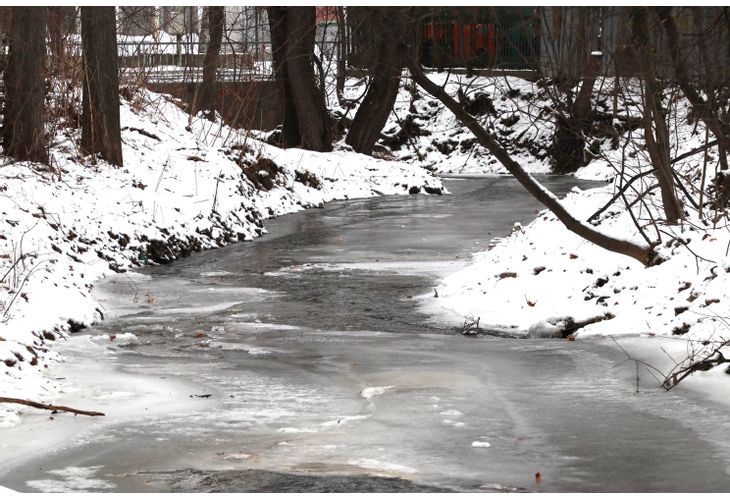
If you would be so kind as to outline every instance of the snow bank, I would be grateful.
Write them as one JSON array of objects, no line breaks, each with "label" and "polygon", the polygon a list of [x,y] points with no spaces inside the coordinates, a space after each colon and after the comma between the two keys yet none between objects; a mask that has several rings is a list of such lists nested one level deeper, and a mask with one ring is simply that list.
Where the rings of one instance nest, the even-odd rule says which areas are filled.
[{"label": "snow bank", "polygon": [[[676,238],[659,248],[666,259],[662,264],[647,268],[631,258],[603,250],[568,231],[552,214],[543,211],[535,221],[494,243],[494,247],[477,254],[470,265],[445,279],[437,286],[439,298],[423,298],[429,311],[444,314],[453,321],[463,321],[464,317],[480,318],[482,325],[498,325],[520,331],[531,331],[539,337],[558,330],[552,318],[571,317],[577,321],[610,313],[616,317],[581,328],[579,334],[663,334],[682,333],[730,336],[730,331],[724,322],[730,302],[730,261],[726,254],[730,239],[727,229],[698,228],[689,223],[677,231]],[[571,212],[586,218],[611,197],[612,186],[588,191],[573,191],[564,202]],[[598,227],[607,232],[630,234],[632,226],[628,213],[624,212]]]},{"label": "snow bank", "polygon": [[[264,233],[262,220],[334,200],[441,190],[441,182],[417,167],[346,152],[319,153],[295,149],[283,150],[252,139],[219,123],[191,117],[179,109],[168,97],[143,91],[121,105],[124,169],[82,157],[76,147],[79,132],[58,135],[51,151],[51,168],[27,163],[7,163],[0,173],[0,327],[0,395],[25,398],[53,396],[56,384],[44,375],[44,369],[58,357],[52,352],[52,341],[103,318],[104,309],[90,294],[93,282],[105,274],[151,263],[164,263],[192,252],[254,238]],[[117,341],[134,341],[121,331]]]},{"label": "snow bank", "polygon": [[[626,191],[627,202],[633,202],[641,192],[643,203],[636,203],[633,213],[650,239],[662,238],[656,249],[665,262],[648,268],[630,258],[604,250],[571,233],[551,213],[544,211],[528,226],[517,225],[509,236],[495,241],[475,256],[469,266],[447,277],[437,286],[439,298],[424,297],[422,303],[429,312],[459,323],[466,318],[480,319],[480,324],[499,326],[519,334],[549,336],[559,333],[561,321],[570,318],[576,322],[607,316],[602,320],[579,329],[577,335],[618,335],[622,334],[683,335],[685,339],[716,340],[730,337],[729,311],[730,305],[730,238],[725,215],[708,206],[701,217],[688,198],[681,194],[688,217],[681,225],[671,226],[662,222],[661,197],[658,189],[652,187],[653,177],[647,174]],[[611,199],[628,177],[651,169],[639,130],[634,130],[634,140],[625,152],[608,141],[600,146],[600,157],[577,173],[582,178],[613,180],[604,187],[585,191],[575,188],[562,202],[579,220],[586,221]],[[704,144],[705,132],[702,124],[688,122],[689,106],[683,99],[674,99],[670,105],[670,127],[673,131],[672,157],[678,157]],[[645,244],[624,202],[620,198],[593,221],[596,229],[608,234]],[[679,177],[697,200],[703,156],[700,152],[674,165]],[[713,147],[709,152],[708,184],[719,168],[717,152]],[[637,117],[636,98],[633,104],[622,105],[620,113]],[[627,177],[618,176],[623,153]]]},{"label": "snow bank", "polygon": [[[467,109],[488,129],[525,169],[532,173],[550,173],[549,151],[554,131],[553,119],[548,110],[550,103],[548,93],[536,83],[515,77],[492,77],[480,76],[468,79],[463,75],[440,73],[429,73],[429,77],[455,98],[467,103]],[[464,175],[487,174],[508,174],[507,170],[485,148],[478,144],[469,130],[463,126],[443,104],[420,88],[414,94],[409,88],[411,81],[404,79],[399,91],[394,108],[383,130],[386,139],[381,140],[376,150],[380,154],[418,165],[441,174]],[[348,79],[345,91],[345,98],[356,99],[365,91],[364,79]],[[464,91],[464,96],[459,97],[459,87]],[[354,117],[356,107],[347,116]]]}]

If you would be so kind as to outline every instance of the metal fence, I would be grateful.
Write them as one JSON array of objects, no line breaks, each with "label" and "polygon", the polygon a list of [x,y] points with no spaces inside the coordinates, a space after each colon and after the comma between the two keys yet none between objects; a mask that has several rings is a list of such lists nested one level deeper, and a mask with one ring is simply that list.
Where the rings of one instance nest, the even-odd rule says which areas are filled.
[{"label": "metal fence", "polygon": [[[165,81],[178,81],[193,82],[201,80],[207,42],[162,42],[146,41],[142,42],[119,42],[119,65],[123,76],[136,76],[143,75],[150,81],[156,82]],[[218,81],[246,81],[265,80],[273,77],[273,70],[271,62],[271,48],[269,44],[245,44],[237,42],[223,44],[218,63]]]}]

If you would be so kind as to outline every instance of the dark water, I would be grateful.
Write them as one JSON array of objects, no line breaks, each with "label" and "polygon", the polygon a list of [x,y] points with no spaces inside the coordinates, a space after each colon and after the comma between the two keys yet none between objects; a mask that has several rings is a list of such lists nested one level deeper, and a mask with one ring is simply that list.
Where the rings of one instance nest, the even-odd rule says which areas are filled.
[{"label": "dark water", "polygon": [[[144,276],[116,276],[101,286],[113,316],[86,335],[134,333],[140,344],[117,346],[80,336],[68,343],[68,380],[80,386],[91,383],[89,372],[75,367],[94,354],[105,367],[82,403],[106,410],[108,420],[98,420],[49,453],[35,455],[0,472],[0,484],[23,491],[468,491],[727,491],[730,487],[730,429],[725,412],[682,392],[664,393],[647,377],[641,378],[641,393],[635,393],[633,367],[622,365],[623,355],[606,342],[462,337],[454,329],[418,312],[415,297],[431,291],[440,277],[462,266],[472,253],[485,248],[492,237],[505,235],[515,221],[529,222],[539,207],[514,181],[504,178],[449,180],[450,197],[392,197],[344,202],[270,221],[270,234],[254,242],[203,253],[167,266],[147,269]],[[166,388],[155,412],[121,418],[118,407],[139,401],[144,391],[124,382],[127,377],[140,377],[144,384],[178,381],[188,386]],[[565,192],[575,180],[554,178],[547,183],[558,192]],[[105,394],[107,384],[124,393],[111,400]]]},{"label": "dark water", "polygon": [[[433,196],[388,197],[329,204],[323,209],[283,218],[270,224],[271,233],[253,244],[236,245],[220,250],[202,253],[169,266],[153,268],[149,271],[154,276],[190,279],[202,284],[254,287],[286,293],[287,301],[275,301],[257,308],[268,320],[323,330],[360,330],[423,333],[427,331],[444,332],[444,325],[438,326],[416,312],[409,298],[431,288],[437,277],[461,266],[474,252],[485,249],[492,238],[504,236],[516,221],[529,222],[540,208],[516,181],[506,178],[466,179],[446,182],[452,195],[439,197]],[[561,195],[577,183],[575,178],[548,178],[548,185]]]},{"label": "dark water", "polygon": [[170,486],[171,492],[198,493],[243,491],[251,493],[286,492],[304,493],[395,492],[452,492],[452,490],[414,483],[406,480],[390,477],[376,477],[361,475],[313,475],[291,474],[260,470],[212,471],[186,470],[163,474],[153,474],[153,480]]}]

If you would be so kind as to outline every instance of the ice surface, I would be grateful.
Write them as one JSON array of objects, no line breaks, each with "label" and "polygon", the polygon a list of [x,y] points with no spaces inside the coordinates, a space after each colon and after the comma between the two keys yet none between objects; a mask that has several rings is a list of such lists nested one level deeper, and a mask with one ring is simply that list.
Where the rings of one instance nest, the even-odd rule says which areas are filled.
[{"label": "ice surface", "polygon": [[85,492],[102,491],[112,489],[115,485],[108,481],[90,477],[96,474],[103,467],[68,467],[58,470],[49,470],[47,473],[59,479],[32,480],[27,482],[27,485],[34,489],[43,493],[62,493]]},{"label": "ice surface", "polygon": [[[165,261],[195,249],[211,249],[242,240],[250,240],[263,234],[262,220],[336,200],[409,193],[410,187],[440,189],[440,181],[416,166],[343,151],[319,153],[295,148],[284,150],[249,137],[247,133],[186,113],[170,98],[140,89],[132,98],[121,101],[122,143],[126,168],[115,168],[103,162],[90,165],[67,153],[77,149],[75,134],[57,135],[49,152],[54,169],[53,175],[26,162],[9,162],[4,166],[1,190],[13,195],[0,197],[0,234],[0,275],[10,270],[8,286],[0,287],[0,361],[6,362],[0,374],[0,385],[5,393],[39,398],[59,390],[55,381],[42,375],[43,366],[54,362],[53,352],[46,354],[48,339],[61,337],[68,331],[109,317],[105,309],[121,314],[125,311],[89,293],[94,282],[115,270],[130,270],[146,263]],[[242,172],[240,162],[254,163],[260,157],[274,160],[281,171],[270,190],[259,192]],[[139,292],[134,273],[117,276],[118,282],[128,281],[126,291],[130,302],[152,305],[159,297]],[[170,306],[166,314],[214,313],[226,305],[208,304],[199,309],[192,299],[181,307]],[[320,181],[317,190],[296,180],[302,172]],[[201,270],[202,276],[213,280],[227,277],[216,268]],[[15,357],[29,347],[35,351],[34,356]],[[204,294],[206,290],[187,290],[193,294]],[[154,106],[140,106],[140,102],[154,102]]]},{"label": "ice surface", "polygon": [[[251,478],[270,478],[272,472],[313,476],[325,483],[335,476],[366,478],[376,475],[462,491],[604,491],[723,491],[729,489],[730,448],[722,437],[730,434],[725,408],[707,404],[689,391],[663,392],[648,373],[641,372],[640,393],[635,393],[635,370],[611,343],[597,340],[578,342],[538,339],[470,338],[433,326],[408,298],[432,290],[435,277],[411,264],[407,274],[386,273],[366,274],[350,269],[345,280],[333,280],[326,269],[304,273],[305,279],[259,275],[259,268],[277,269],[332,259],[336,248],[348,248],[340,262],[406,262],[404,248],[412,261],[454,260],[478,246],[458,235],[471,234],[485,243],[491,230],[509,231],[518,213],[526,218],[535,208],[522,198],[503,211],[490,209],[490,179],[464,185],[462,195],[484,200],[485,206],[458,220],[434,219],[400,235],[392,216],[414,210],[413,201],[379,200],[373,207],[382,218],[349,217],[353,210],[363,211],[362,201],[297,215],[273,225],[271,233],[255,243],[231,247],[152,270],[142,287],[155,295],[155,303],[123,303],[126,312],[64,343],[66,362],[59,366],[65,393],[57,402],[104,411],[108,416],[93,421],[59,413],[52,422],[44,412],[28,410],[21,425],[0,439],[0,483],[28,492],[66,485],[36,481],[62,481],[62,477],[44,472],[74,467],[104,467],[84,472],[83,480],[111,482],[115,491],[168,491],[172,488],[209,492],[216,484],[228,492],[251,488]],[[187,313],[160,323],[155,312],[194,295],[238,304],[224,311]],[[114,351],[88,337],[131,331],[142,343]],[[292,477],[272,478],[266,488],[288,488]],[[452,205],[461,201],[444,197],[427,203]],[[233,270],[226,276],[204,276],[205,271]],[[444,239],[433,224],[443,224],[451,233]],[[259,294],[239,290],[268,288],[273,293]],[[208,295],[194,292],[212,287],[222,292]],[[362,394],[392,388],[367,400]],[[290,225],[309,228],[306,232],[289,231]],[[544,477],[538,486],[533,479],[538,470]],[[255,348],[271,354],[250,355]]]}]

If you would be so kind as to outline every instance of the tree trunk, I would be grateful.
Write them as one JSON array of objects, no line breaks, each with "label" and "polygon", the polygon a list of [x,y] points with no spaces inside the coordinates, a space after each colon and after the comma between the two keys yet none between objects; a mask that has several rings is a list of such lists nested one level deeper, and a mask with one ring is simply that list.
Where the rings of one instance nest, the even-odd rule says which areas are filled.
[{"label": "tree trunk", "polygon": [[52,74],[60,76],[62,63],[64,58],[63,29],[63,21],[66,7],[49,7],[47,23],[50,45],[51,62],[50,66]]},{"label": "tree trunk", "polygon": [[81,147],[87,154],[99,154],[105,161],[123,167],[122,155],[119,110],[120,106],[119,89],[118,56],[116,34],[116,16],[114,7],[81,7],[82,51],[84,73],[82,111],[82,134]]},{"label": "tree trunk", "polygon": [[346,78],[347,44],[347,26],[345,18],[344,6],[336,7],[336,13],[338,29],[337,46],[337,53],[336,94],[338,98],[338,102],[342,105],[344,98],[344,90]]},{"label": "tree trunk", "polygon": [[272,55],[276,81],[278,82],[280,99],[283,104],[282,129],[280,144],[283,148],[296,147],[299,143],[299,128],[297,118],[297,111],[293,100],[288,73],[288,67],[286,63],[287,41],[287,7],[268,7],[267,10],[270,27],[272,46]]},{"label": "tree trunk", "polygon": [[669,133],[666,123],[662,103],[661,90],[657,84],[655,69],[654,49],[649,46],[649,34],[648,13],[646,7],[636,7],[631,9],[631,17],[630,22],[635,50],[644,82],[643,108],[643,120],[645,141],[660,189],[665,218],[668,224],[675,224],[684,219],[684,215],[681,204],[677,196],[672,168],[670,161],[670,152]]},{"label": "tree trunk", "polygon": [[196,107],[195,112],[204,111],[209,119],[213,119],[216,106],[216,100],[217,96],[216,87],[216,76],[219,63],[220,52],[222,44],[225,18],[225,8],[220,6],[211,6],[207,8],[208,18],[208,26],[209,40],[205,55],[203,66],[203,79],[201,85]]},{"label": "tree trunk", "polygon": [[434,66],[436,67],[436,71],[440,73],[444,71],[442,52],[442,32],[443,26],[441,16],[437,15],[437,9],[432,9],[431,13],[433,40],[433,50]]},{"label": "tree trunk", "polygon": [[393,31],[406,29],[407,24],[402,22],[396,22],[398,8],[368,7],[371,13],[368,17],[374,32],[377,45],[374,56],[374,62],[370,75],[371,79],[368,91],[355,116],[346,138],[346,142],[358,153],[370,154],[393,108],[398,92],[402,67],[401,56],[393,48],[397,42]]},{"label": "tree trunk", "polygon": [[209,7],[205,6],[202,9],[199,28],[198,33],[199,38],[198,43],[198,52],[201,53],[205,50],[207,50],[207,46],[209,31],[209,15],[208,13]]},{"label": "tree trunk", "polygon": [[5,94],[3,132],[3,146],[5,154],[22,161],[28,160],[43,163],[48,163],[44,131],[45,65],[46,54],[44,29],[46,21],[47,7],[13,7],[9,38],[10,51],[5,76]]},{"label": "tree trunk", "polygon": [[[583,43],[575,44],[582,49],[576,56],[577,61],[584,62],[578,65],[582,70],[580,89],[567,115],[563,114],[558,114],[553,145],[553,172],[562,174],[573,172],[586,164],[584,153],[585,149],[584,135],[589,133],[592,125],[591,114],[591,99],[600,67],[601,57],[591,56],[586,53],[591,44],[586,38],[591,38],[592,30],[586,17],[587,9],[596,9],[587,7],[574,7],[580,9],[579,36]],[[599,44],[596,50],[602,50]]]},{"label": "tree trunk", "polygon": [[[414,80],[424,89],[443,103],[474,134],[478,141],[490,151],[521,184],[539,201],[550,210],[570,231],[602,248],[634,258],[646,266],[650,266],[659,262],[655,251],[651,248],[606,235],[581,222],[568,212],[554,195],[540,184],[515,161],[510,156],[504,148],[456,101],[441,87],[430,80],[423,72],[419,64],[411,57],[404,55],[404,62],[408,68]],[[403,44],[398,48],[403,54],[407,54],[407,46]]]},{"label": "tree trunk", "polygon": [[324,90],[315,85],[315,77],[312,59],[314,53],[316,20],[315,7],[287,7],[287,24],[286,62],[288,70],[288,78],[295,107],[296,107],[301,147],[317,151],[327,151],[331,150],[332,129],[325,102]]},{"label": "tree trunk", "polygon": [[332,125],[326,107],[324,89],[320,89],[316,84],[313,62],[315,40],[316,16],[314,7],[269,7],[268,11],[272,40],[272,49],[275,70],[284,106],[281,146],[286,147],[295,146],[318,151],[331,151]]}]

